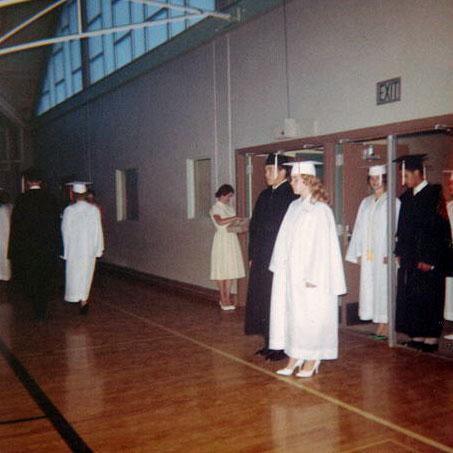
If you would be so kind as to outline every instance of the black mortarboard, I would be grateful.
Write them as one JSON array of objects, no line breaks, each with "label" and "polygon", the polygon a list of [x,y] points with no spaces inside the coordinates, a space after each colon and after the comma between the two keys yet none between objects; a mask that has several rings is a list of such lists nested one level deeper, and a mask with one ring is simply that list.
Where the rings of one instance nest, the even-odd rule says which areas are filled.
[{"label": "black mortarboard", "polygon": [[23,174],[24,178],[28,181],[42,181],[43,179],[43,174],[41,170],[35,167],[32,167],[23,172]]},{"label": "black mortarboard", "polygon": [[282,154],[276,153],[278,154],[270,153],[267,158],[265,165],[274,165],[276,164],[276,162],[279,167],[283,167],[283,165],[289,162],[289,158],[286,156]]},{"label": "black mortarboard", "polygon": [[[279,150],[278,152],[269,154],[266,160],[265,166],[266,165],[273,165],[274,167],[274,177],[276,178],[278,174],[278,169],[285,169],[284,165],[286,165],[290,160],[287,156],[283,155]],[[286,168],[285,171],[287,172]]]},{"label": "black mortarboard", "polygon": [[422,171],[424,166],[423,162],[427,159],[427,154],[411,154],[407,155],[401,156],[392,161],[401,164],[401,168],[410,171],[418,170]]}]

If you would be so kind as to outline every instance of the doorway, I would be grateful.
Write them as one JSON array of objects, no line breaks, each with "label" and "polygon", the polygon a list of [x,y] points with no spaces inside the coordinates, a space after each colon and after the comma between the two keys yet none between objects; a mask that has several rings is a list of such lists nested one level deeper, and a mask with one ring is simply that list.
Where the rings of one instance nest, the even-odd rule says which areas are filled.
[{"label": "doorway", "polygon": [[[388,165],[388,145],[386,139],[376,139],[362,142],[346,143],[338,144],[336,151],[339,160],[342,164],[336,174],[337,193],[335,211],[337,224],[341,226],[340,231],[340,239],[343,255],[346,256],[356,224],[358,211],[362,200],[373,193],[368,182],[368,175],[369,167],[377,165]],[[351,263],[345,260],[344,267],[348,292],[342,299],[341,318],[343,327],[350,327],[359,332],[372,336],[376,333],[376,327],[371,321],[359,319],[359,297],[361,268],[359,264]],[[409,148],[404,145],[397,145],[395,156],[400,156],[409,153]],[[401,181],[396,179],[395,192],[398,197],[401,193],[402,189]],[[387,225],[382,225],[383,229],[387,230]]]},{"label": "doorway", "polygon": [[[267,153],[283,150],[287,152],[298,150],[308,153],[313,145],[323,151],[324,171],[324,183],[331,195],[331,205],[335,212],[340,240],[344,250],[347,245],[355,220],[359,203],[368,193],[366,181],[366,167],[373,163],[388,162],[390,200],[394,199],[402,193],[400,174],[391,160],[402,153],[414,154],[422,152],[428,154],[428,180],[432,183],[443,183],[446,199],[451,199],[453,195],[448,193],[447,177],[441,171],[447,168],[453,169],[453,114],[421,119],[326,135],[250,147],[236,150],[236,168],[239,215],[249,216],[259,193],[265,186],[262,171]],[[357,315],[358,311],[358,292],[359,270],[358,266],[354,269],[347,269],[348,288],[353,288],[340,304],[341,326],[366,336],[374,330],[373,326],[360,322]],[[390,329],[388,342],[390,346],[397,346],[403,339],[393,329],[396,291],[396,264],[393,258],[389,265],[389,273],[392,277],[388,286],[389,296]],[[238,294],[239,305],[244,305],[246,300],[247,280],[242,278],[239,285]],[[453,356],[453,343],[442,340],[438,354]],[[388,256],[393,256],[393,245],[395,229],[389,233]],[[453,323],[445,322],[444,334],[453,332]],[[345,198],[345,191],[355,193],[355,202]],[[247,238],[243,235],[242,243],[245,258],[247,255]],[[349,177],[353,190],[342,180],[344,176]],[[367,156],[371,158],[367,165],[364,148],[368,152]],[[389,229],[392,222],[387,222]],[[349,169],[353,175],[348,176]],[[346,160],[346,168],[344,158],[346,153]]]},{"label": "doorway", "polygon": [[[372,165],[379,165],[388,163],[389,140],[379,140],[338,144],[336,150],[337,155],[342,164],[336,174],[337,192],[335,207],[337,222],[341,227],[341,241],[343,253],[346,254],[354,228],[360,203],[370,193],[367,181],[367,168]],[[402,134],[392,138],[394,149],[394,157],[409,154],[416,154],[423,153],[427,154],[426,166],[427,180],[432,184],[439,184],[443,186],[445,198],[448,200],[453,198],[453,193],[449,192],[448,176],[444,173],[444,169],[453,169],[453,136],[450,130],[431,130],[407,134]],[[348,292],[343,298],[341,312],[342,326],[358,333],[375,338],[377,326],[368,320],[361,320],[359,316],[359,300],[360,266],[344,261]],[[444,331],[440,341],[438,354],[453,358],[453,341],[445,340],[444,335],[453,333],[453,322],[445,320]],[[397,177],[393,179],[392,187],[388,187],[388,193],[398,198],[404,190],[400,176],[400,172],[393,168]],[[389,312],[392,318],[395,310],[396,278],[389,277],[389,285],[394,285],[390,292],[393,297],[389,301]],[[407,339],[403,334],[397,334],[393,329],[389,334],[389,342],[391,346],[400,345]],[[394,275],[396,277],[396,265]]]},{"label": "doorway", "polygon": [[[327,166],[324,160],[326,154],[323,145],[305,144],[296,149],[278,150],[269,150],[269,152],[262,152],[246,153],[239,155],[236,164],[236,169],[238,173],[237,190],[238,194],[237,203],[237,211],[239,215],[250,218],[252,215],[255,204],[260,193],[267,188],[264,175],[265,165],[266,160],[269,154],[277,152],[296,160],[313,160],[324,164],[316,167],[317,175],[322,181],[326,173]],[[236,305],[244,306],[246,302],[248,282],[248,274],[245,278],[238,280]],[[246,262],[248,262],[248,235],[240,235],[240,240],[242,252]]]}]

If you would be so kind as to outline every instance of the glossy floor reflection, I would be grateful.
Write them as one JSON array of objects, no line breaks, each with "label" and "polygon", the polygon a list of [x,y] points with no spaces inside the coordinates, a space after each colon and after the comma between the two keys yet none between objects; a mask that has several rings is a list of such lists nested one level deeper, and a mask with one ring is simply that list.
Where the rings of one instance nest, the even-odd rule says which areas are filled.
[{"label": "glossy floor reflection", "polygon": [[[272,372],[282,364],[267,363],[253,353],[260,345],[260,339],[243,335],[243,311],[221,312],[216,304],[168,293],[144,283],[104,275],[97,278],[88,317],[79,316],[77,307],[56,300],[52,302],[49,320],[38,324],[32,320],[28,308],[17,294],[0,284],[0,338],[38,385],[78,436],[94,451],[193,452],[362,452],[453,451],[453,362],[408,350],[393,349],[354,333],[342,332],[340,336],[340,360],[322,363],[319,376],[306,380],[279,377]],[[45,451],[58,452],[70,449],[40,406],[33,399],[7,361],[0,356],[0,452]]]}]

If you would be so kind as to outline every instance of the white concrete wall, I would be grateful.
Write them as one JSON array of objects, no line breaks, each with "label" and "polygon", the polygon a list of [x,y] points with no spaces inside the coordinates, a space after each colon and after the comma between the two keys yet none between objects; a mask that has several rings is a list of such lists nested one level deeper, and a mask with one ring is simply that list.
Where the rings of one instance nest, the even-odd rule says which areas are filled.
[{"label": "white concrete wall", "polygon": [[[288,29],[291,107],[293,116],[306,124],[306,133],[327,133],[444,114],[453,112],[453,81],[451,77],[453,57],[453,2],[449,0],[305,0],[288,3]],[[399,76],[402,78],[402,100],[398,103],[376,106],[376,82]],[[319,124],[317,132],[310,125],[313,119]]]},{"label": "white concrete wall", "polygon": [[[234,183],[234,148],[274,141],[275,130],[283,125],[284,118],[290,115],[301,121],[303,135],[321,134],[444,114],[453,112],[453,80],[451,76],[453,53],[453,2],[448,0],[294,0],[287,5],[289,108],[286,95],[284,14],[282,8],[278,8],[155,70],[98,99],[82,109],[73,111],[39,131],[37,142],[42,155],[56,176],[72,173],[93,180],[104,210],[107,241],[106,259],[114,263],[176,280],[212,287],[208,278],[211,241],[214,231],[208,219],[186,220],[186,159],[210,157],[213,163],[212,192],[222,183]],[[116,223],[115,216],[114,170],[129,167],[139,168],[140,221]],[[398,76],[402,76],[402,100],[398,103],[376,107],[376,82]]]}]

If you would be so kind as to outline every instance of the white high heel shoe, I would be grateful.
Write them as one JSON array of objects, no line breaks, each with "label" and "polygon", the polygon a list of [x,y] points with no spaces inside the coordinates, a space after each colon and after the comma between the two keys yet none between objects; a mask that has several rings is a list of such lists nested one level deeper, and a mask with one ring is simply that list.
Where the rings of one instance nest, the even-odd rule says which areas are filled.
[{"label": "white high heel shoe", "polygon": [[223,302],[219,301],[219,305],[222,310],[225,311],[231,311],[236,309],[237,308],[233,305],[225,305],[221,303]]},{"label": "white high heel shoe", "polygon": [[297,377],[308,378],[312,377],[313,375],[318,373],[319,372],[319,368],[321,361],[322,360],[316,360],[314,365],[312,369],[308,370],[305,370],[301,369],[296,375]]},{"label": "white high heel shoe", "polygon": [[298,359],[300,360],[296,360],[295,364],[290,368],[287,367],[276,371],[276,375],[277,374],[284,376],[291,376],[294,372],[296,368],[300,368],[303,364],[304,360],[302,359]]}]

